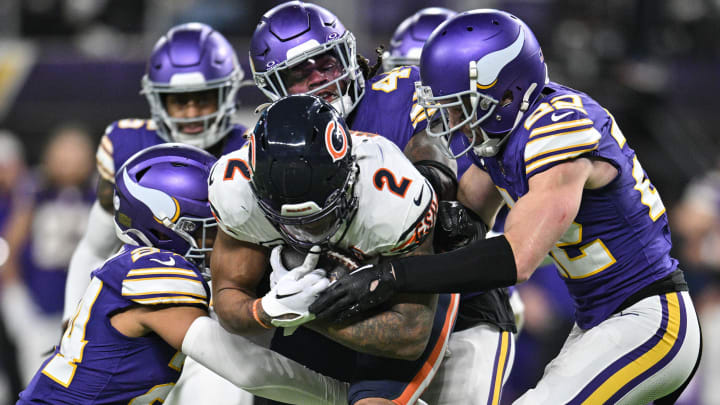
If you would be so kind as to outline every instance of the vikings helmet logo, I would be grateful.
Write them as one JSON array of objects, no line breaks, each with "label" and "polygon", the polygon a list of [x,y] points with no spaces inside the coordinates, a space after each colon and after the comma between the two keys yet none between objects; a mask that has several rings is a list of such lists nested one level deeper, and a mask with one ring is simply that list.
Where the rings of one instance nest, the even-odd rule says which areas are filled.
[{"label": "vikings helmet logo", "polygon": [[478,75],[476,81],[477,88],[482,89],[487,89],[492,87],[497,81],[499,75],[503,68],[513,61],[520,53],[523,47],[525,40],[525,34],[523,29],[521,28],[517,39],[507,47],[487,54],[480,58],[476,63]]}]

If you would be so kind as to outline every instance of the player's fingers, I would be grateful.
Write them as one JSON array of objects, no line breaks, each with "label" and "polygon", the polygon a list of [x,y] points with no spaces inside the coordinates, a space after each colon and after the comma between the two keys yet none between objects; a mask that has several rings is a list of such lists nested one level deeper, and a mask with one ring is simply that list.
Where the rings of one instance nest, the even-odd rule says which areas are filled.
[{"label": "player's fingers", "polygon": [[354,301],[349,297],[345,297],[338,301],[331,309],[328,314],[328,317],[336,322],[341,322],[346,320],[352,317],[359,312],[357,309],[358,304],[354,303]]},{"label": "player's fingers", "polygon": [[354,305],[354,300],[349,295],[343,296],[335,302],[323,312],[323,318],[326,319],[338,320],[338,316],[341,312],[346,310]]},{"label": "player's fingers", "polygon": [[330,283],[328,279],[324,277],[322,277],[316,282],[311,285],[308,290],[309,294],[313,295],[314,296],[318,295],[323,291],[328,288],[329,284]]},{"label": "player's fingers", "polygon": [[303,270],[300,271],[298,277],[302,277],[309,272],[315,269],[319,260],[321,249],[318,245],[314,245],[307,254],[301,267]]},{"label": "player's fingers", "polygon": [[344,296],[344,291],[335,288],[339,283],[335,283],[324,290],[316,300],[310,305],[309,310],[312,313],[316,314],[318,318],[326,318],[335,303]]},{"label": "player's fingers", "polygon": [[362,310],[358,304],[356,304],[345,310],[340,312],[336,317],[336,321],[338,322],[342,322],[354,317],[359,314]]},{"label": "player's fingers", "polygon": [[288,271],[283,264],[281,259],[281,255],[283,247],[284,246],[280,245],[272,249],[270,259],[271,266],[273,270],[282,271]]}]

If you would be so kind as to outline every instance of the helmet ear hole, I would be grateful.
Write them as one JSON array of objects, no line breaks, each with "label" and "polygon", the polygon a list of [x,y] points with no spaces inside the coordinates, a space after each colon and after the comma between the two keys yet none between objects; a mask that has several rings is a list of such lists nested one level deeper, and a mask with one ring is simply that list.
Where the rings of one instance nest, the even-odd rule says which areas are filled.
[{"label": "helmet ear hole", "polygon": [[500,103],[500,107],[504,107],[508,105],[513,104],[512,103],[514,99],[513,92],[509,90],[507,90],[503,95],[503,97]]}]

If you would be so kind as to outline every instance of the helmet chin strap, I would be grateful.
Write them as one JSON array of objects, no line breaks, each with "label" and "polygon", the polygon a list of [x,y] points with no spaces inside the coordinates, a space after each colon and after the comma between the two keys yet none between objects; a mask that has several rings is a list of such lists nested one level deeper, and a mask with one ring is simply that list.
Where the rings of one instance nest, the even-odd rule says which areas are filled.
[{"label": "helmet chin strap", "polygon": [[530,96],[537,87],[537,83],[531,83],[524,95],[515,121],[512,128],[503,136],[499,138],[489,138],[482,128],[478,128],[482,132],[483,138],[487,139],[484,143],[473,148],[475,154],[482,157],[491,157],[496,155],[499,153],[500,149],[509,137],[510,132],[512,132],[522,120],[522,118],[530,106],[529,100]]}]

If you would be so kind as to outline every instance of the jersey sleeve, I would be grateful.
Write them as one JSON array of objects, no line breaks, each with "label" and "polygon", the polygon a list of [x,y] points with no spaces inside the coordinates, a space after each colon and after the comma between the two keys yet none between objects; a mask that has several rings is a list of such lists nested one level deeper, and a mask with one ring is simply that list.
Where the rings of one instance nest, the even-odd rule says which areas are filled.
[{"label": "jersey sleeve", "polygon": [[113,143],[108,135],[113,129],[114,124],[107,127],[103,136],[102,137],[96,153],[96,160],[98,172],[102,178],[114,184],[115,167],[113,157]]},{"label": "jersey sleeve", "polygon": [[207,308],[209,304],[210,289],[196,268],[183,257],[174,253],[153,248],[140,247],[131,252],[132,264],[122,281],[121,293],[122,297],[136,304],[145,305],[191,305]]},{"label": "jersey sleeve", "polygon": [[248,162],[248,147],[245,146],[238,150],[220,158],[212,168],[208,182],[209,186],[209,198],[212,211],[220,228],[227,234],[239,240],[267,246],[281,243],[282,239],[279,233],[265,217],[257,204],[249,183],[250,179],[250,168]]},{"label": "jersey sleeve", "polygon": [[578,109],[558,109],[550,113],[546,113],[536,120],[532,121],[532,116],[528,119],[533,124],[528,129],[527,139],[524,150],[525,176],[529,178],[567,160],[573,159],[598,149],[601,137],[601,133],[594,127],[594,122],[585,112]]},{"label": "jersey sleeve", "polygon": [[107,127],[99,145],[96,155],[96,159],[98,171],[102,178],[113,183],[116,172],[124,163],[125,161],[137,152],[145,148],[164,142],[157,136],[156,127],[152,120],[144,119],[131,119],[118,120]]}]

